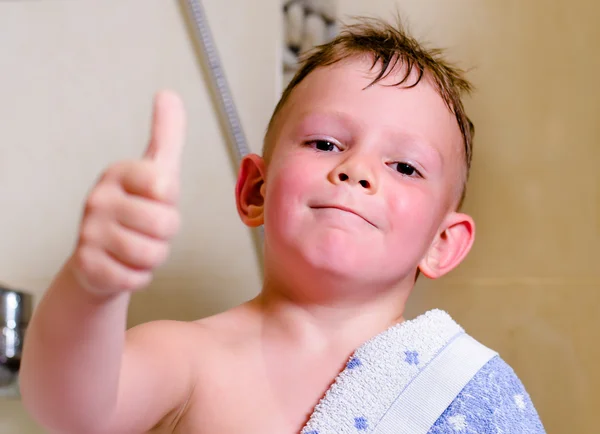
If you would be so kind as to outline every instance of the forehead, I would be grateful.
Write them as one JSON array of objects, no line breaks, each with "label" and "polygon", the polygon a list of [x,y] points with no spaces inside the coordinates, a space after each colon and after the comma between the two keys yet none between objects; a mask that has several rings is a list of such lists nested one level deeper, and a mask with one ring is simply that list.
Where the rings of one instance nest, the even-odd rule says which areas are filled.
[{"label": "forehead", "polygon": [[348,119],[358,126],[423,139],[442,151],[446,148],[455,149],[457,144],[461,150],[462,137],[456,119],[435,88],[429,76],[425,74],[416,86],[408,88],[405,86],[414,84],[418,77],[418,71],[414,68],[407,81],[401,87],[397,84],[404,76],[406,71],[402,66],[398,66],[383,79],[373,84],[379,70],[378,66],[372,69],[372,60],[366,58],[351,58],[326,67],[320,67],[310,73],[292,92],[281,114],[282,123],[293,122],[307,116],[317,116],[321,113],[332,114]]}]

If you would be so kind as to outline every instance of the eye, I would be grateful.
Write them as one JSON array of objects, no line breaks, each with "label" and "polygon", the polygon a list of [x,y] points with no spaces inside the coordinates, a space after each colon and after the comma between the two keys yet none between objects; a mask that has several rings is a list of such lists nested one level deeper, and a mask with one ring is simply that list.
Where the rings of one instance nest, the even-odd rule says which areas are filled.
[{"label": "eye", "polygon": [[306,143],[310,146],[315,149],[319,151],[326,152],[340,152],[341,150],[339,146],[332,142],[327,140],[313,140],[313,141]]},{"label": "eye", "polygon": [[420,173],[415,167],[410,164],[402,162],[395,162],[397,163],[392,163],[391,165],[395,170],[403,175],[411,177],[423,177]]}]

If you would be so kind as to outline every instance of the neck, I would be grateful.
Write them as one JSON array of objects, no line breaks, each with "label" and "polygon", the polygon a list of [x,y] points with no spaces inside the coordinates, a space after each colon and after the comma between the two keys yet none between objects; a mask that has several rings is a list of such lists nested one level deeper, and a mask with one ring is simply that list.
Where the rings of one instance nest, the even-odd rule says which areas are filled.
[{"label": "neck", "polygon": [[304,279],[295,282],[287,277],[285,282],[266,272],[264,287],[261,293],[252,303],[260,311],[265,329],[273,339],[281,339],[289,343],[310,348],[314,351],[329,351],[334,350],[350,353],[367,340],[403,320],[404,309],[412,284],[397,285],[386,288],[379,288],[374,285],[352,286],[348,283],[340,283],[341,279]]}]

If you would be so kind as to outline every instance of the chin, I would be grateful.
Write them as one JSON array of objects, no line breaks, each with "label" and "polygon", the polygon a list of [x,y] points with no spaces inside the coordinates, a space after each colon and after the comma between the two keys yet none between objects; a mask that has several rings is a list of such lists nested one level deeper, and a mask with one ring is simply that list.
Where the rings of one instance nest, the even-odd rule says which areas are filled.
[{"label": "chin", "polygon": [[310,278],[327,279],[334,279],[340,282],[350,281],[354,282],[371,281],[381,275],[375,272],[381,262],[377,260],[378,253],[371,243],[362,242],[360,237],[342,230],[330,230],[318,231],[304,236],[289,245],[291,256],[296,257],[293,262],[296,271]]}]

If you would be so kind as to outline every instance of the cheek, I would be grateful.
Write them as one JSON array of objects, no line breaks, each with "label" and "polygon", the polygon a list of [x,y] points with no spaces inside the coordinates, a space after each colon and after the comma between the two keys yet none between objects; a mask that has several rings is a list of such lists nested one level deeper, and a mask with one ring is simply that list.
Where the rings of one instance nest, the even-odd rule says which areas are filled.
[{"label": "cheek", "polygon": [[265,213],[265,223],[279,221],[289,221],[293,214],[305,201],[310,192],[313,191],[314,177],[314,171],[306,164],[302,160],[296,159],[288,159],[283,162],[276,162],[269,170],[267,175],[266,190]]},{"label": "cheek", "polygon": [[436,196],[422,186],[408,186],[401,189],[397,189],[390,194],[386,195],[388,215],[387,217],[390,225],[390,241],[397,243],[399,248],[405,249],[408,243],[416,248],[421,249],[429,244],[438,229],[436,223],[438,212],[438,208]]}]

